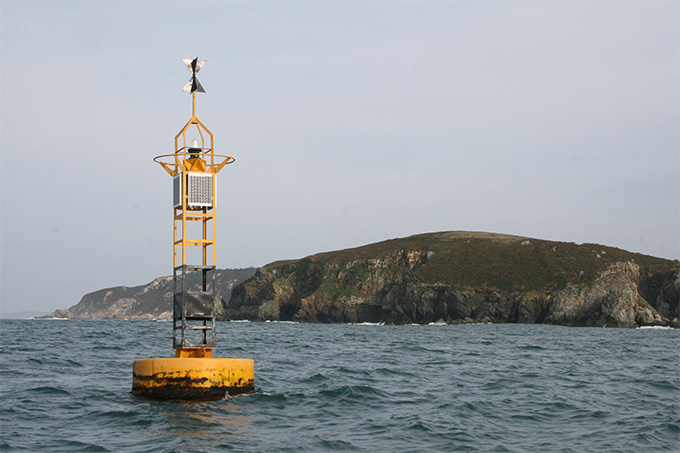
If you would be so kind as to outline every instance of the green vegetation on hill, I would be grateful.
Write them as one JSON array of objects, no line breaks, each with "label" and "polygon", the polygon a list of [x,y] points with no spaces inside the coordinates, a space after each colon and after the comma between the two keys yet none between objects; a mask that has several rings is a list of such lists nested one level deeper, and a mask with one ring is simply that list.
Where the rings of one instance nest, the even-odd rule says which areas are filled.
[{"label": "green vegetation on hill", "polygon": [[489,233],[469,232],[439,232],[389,240],[350,249],[317,254],[299,260],[279,261],[261,268],[253,277],[234,288],[226,313],[231,319],[271,320],[313,322],[379,322],[390,324],[445,322],[449,323],[494,322],[548,323],[575,326],[604,326],[631,327],[647,325],[680,325],[680,262],[647,256],[601,245],[568,243]]},{"label": "green vegetation on hill", "polygon": [[[434,252],[432,259],[418,268],[414,277],[424,284],[444,284],[462,288],[469,287],[484,287],[502,290],[531,290],[554,291],[569,285],[584,285],[593,282],[602,271],[615,262],[633,261],[640,266],[642,271],[654,271],[668,267],[672,261],[596,244],[580,244],[532,239],[524,237],[480,232],[441,232],[423,234],[389,240],[354,248],[317,254],[306,258],[314,262],[337,264],[382,257],[402,251],[423,251]],[[293,261],[280,261],[268,265],[264,269],[273,269]],[[295,272],[302,274],[302,268]],[[300,274],[295,278],[305,278]]]}]

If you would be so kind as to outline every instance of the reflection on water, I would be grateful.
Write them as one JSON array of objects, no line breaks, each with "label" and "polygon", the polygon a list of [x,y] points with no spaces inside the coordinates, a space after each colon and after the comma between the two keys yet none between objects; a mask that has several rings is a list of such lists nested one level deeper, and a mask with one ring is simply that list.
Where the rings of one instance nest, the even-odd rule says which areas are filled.
[{"label": "reflection on water", "polygon": [[156,434],[162,437],[176,437],[188,439],[191,445],[191,439],[195,439],[201,450],[207,450],[229,443],[229,439],[238,439],[242,440],[251,434],[253,418],[246,413],[246,409],[235,404],[231,396],[218,401],[161,401],[153,402],[164,416],[166,421],[160,429],[156,429]]}]

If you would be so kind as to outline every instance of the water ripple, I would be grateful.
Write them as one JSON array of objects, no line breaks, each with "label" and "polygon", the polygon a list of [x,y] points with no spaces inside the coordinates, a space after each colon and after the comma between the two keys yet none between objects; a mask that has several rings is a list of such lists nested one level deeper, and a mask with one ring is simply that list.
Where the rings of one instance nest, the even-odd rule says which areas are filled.
[{"label": "water ripple", "polygon": [[219,323],[217,356],[254,358],[256,366],[256,392],[211,402],[150,401],[130,394],[131,364],[136,358],[169,356],[170,328],[167,323],[112,321],[2,321],[0,332],[0,450],[53,451],[389,451],[680,451],[679,368],[677,357],[679,330],[589,329],[515,325],[430,326],[313,325],[276,323]]}]

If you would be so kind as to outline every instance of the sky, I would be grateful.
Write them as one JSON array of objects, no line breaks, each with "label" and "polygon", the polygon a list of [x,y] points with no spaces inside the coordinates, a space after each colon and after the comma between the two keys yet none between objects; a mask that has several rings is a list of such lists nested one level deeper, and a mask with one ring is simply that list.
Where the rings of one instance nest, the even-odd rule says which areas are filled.
[{"label": "sky", "polygon": [[181,58],[207,59],[198,77],[206,92],[197,95],[197,117],[215,134],[215,152],[237,159],[218,174],[217,265],[221,268],[243,268],[427,232],[459,230],[496,232],[564,242],[596,243],[665,258],[680,259],[680,2],[674,1],[191,1],[0,1],[0,312],[50,311],[75,305],[84,294],[107,287],[140,285],[172,273],[172,179],[152,158],[174,152],[174,138],[191,116],[191,95],[180,90],[191,77]]}]

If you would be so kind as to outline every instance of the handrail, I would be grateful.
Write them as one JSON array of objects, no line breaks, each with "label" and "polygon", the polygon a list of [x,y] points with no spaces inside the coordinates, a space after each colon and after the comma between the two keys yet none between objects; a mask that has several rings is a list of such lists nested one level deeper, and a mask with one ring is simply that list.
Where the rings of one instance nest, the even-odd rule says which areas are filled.
[{"label": "handrail", "polygon": [[[207,171],[216,174],[226,165],[234,162],[235,158],[231,156],[209,153],[198,154],[186,152],[176,152],[176,153],[160,155],[153,158],[153,161],[161,165],[172,177],[179,173],[179,169],[186,170],[185,163],[188,159],[193,159],[198,158],[203,160],[206,164]],[[179,159],[183,156],[183,160]],[[168,160],[165,162],[162,160]]]}]

